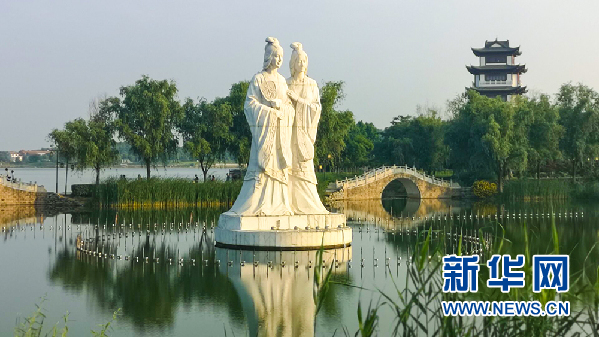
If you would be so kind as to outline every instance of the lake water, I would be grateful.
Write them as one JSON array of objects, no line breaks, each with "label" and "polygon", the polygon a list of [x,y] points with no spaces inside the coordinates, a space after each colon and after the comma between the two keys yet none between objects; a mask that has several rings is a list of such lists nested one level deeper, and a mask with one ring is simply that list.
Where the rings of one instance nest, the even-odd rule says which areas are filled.
[{"label": "lake water", "polygon": [[[499,206],[506,216],[498,220],[493,218],[498,206],[455,202],[397,199],[392,200],[337,203],[331,207],[346,214],[353,233],[353,246],[325,252],[325,265],[333,268],[334,283],[320,311],[314,320],[313,280],[316,263],[315,252],[261,252],[229,250],[215,247],[212,227],[223,209],[193,209],[166,211],[151,210],[119,211],[112,210],[69,214],[42,214],[30,208],[13,208],[0,210],[0,226],[4,226],[0,248],[0,336],[11,335],[17,318],[30,316],[43,295],[49,328],[69,311],[69,336],[88,336],[90,330],[110,320],[114,311],[121,308],[122,312],[115,323],[111,336],[256,336],[291,336],[304,335],[331,336],[345,327],[353,334],[358,329],[357,310],[359,300],[366,309],[369,301],[380,301],[379,290],[389,294],[395,294],[393,280],[403,289],[406,269],[417,236],[430,227],[438,233],[456,233],[474,237],[480,227],[495,236],[498,222],[505,228],[509,251],[517,252],[523,248],[522,224],[529,228],[531,253],[544,252],[551,248],[551,219],[547,214],[554,213],[562,252],[570,252],[571,274],[585,270],[596,276],[599,254],[594,247],[598,240],[599,226],[599,205],[574,203],[555,205],[532,203]],[[380,336],[389,336],[395,315],[385,306],[380,312]],[[77,252],[75,246],[78,233],[85,238],[99,238],[87,242],[87,249],[95,251],[96,255]],[[477,245],[465,243],[463,250],[476,249]],[[449,244],[447,254],[457,249]]]},{"label": "lake water", "polygon": [[[42,185],[50,192],[56,192],[56,168],[12,168],[16,178],[24,182],[36,182],[40,185]],[[157,177],[172,177],[193,179],[197,173],[199,179],[203,179],[203,174],[199,168],[160,167],[152,168],[151,175]],[[146,177],[146,167],[118,167],[116,168],[108,168],[101,171],[100,179],[105,179],[111,177],[119,177],[124,174],[126,178],[133,179],[139,176]],[[94,170],[89,170],[77,171],[69,169],[67,188],[68,193],[70,193],[72,184],[86,184],[95,183],[96,176]],[[218,179],[224,180],[229,170],[228,168],[216,167],[208,171],[208,175],[213,175]],[[66,172],[65,168],[59,168],[58,181],[58,188],[60,193],[64,193],[65,186]],[[1,175],[5,172],[0,172]]]}]

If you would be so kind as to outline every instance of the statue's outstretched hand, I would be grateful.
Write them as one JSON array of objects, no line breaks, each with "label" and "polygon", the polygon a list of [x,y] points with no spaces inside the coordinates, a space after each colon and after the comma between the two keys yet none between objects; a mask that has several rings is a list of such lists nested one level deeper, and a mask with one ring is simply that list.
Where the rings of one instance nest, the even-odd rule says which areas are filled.
[{"label": "statue's outstretched hand", "polygon": [[272,102],[272,107],[275,109],[279,110],[281,107],[282,101],[279,99],[274,99],[270,102]]}]

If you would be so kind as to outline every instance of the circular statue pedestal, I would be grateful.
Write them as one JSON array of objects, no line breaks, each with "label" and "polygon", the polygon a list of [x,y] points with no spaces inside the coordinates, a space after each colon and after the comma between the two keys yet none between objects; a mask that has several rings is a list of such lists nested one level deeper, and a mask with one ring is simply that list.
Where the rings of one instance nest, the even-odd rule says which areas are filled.
[{"label": "circular statue pedestal", "polygon": [[325,249],[346,247],[351,245],[352,239],[352,229],[345,224],[345,215],[336,213],[307,215],[253,216],[241,216],[231,212],[227,212],[220,215],[218,226],[215,230],[216,246],[240,249],[277,250],[312,250],[324,247]]}]

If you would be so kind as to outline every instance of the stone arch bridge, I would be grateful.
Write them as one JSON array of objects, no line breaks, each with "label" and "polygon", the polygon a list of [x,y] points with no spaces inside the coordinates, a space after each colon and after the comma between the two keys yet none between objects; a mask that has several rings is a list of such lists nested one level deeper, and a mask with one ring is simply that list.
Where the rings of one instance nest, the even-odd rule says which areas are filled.
[{"label": "stone arch bridge", "polygon": [[430,176],[420,173],[416,169],[405,166],[383,166],[351,179],[342,180],[330,183],[326,190],[329,195],[329,200],[356,200],[381,199],[385,188],[393,181],[398,181],[404,186],[408,198],[419,199],[439,199],[460,197],[461,193],[461,188],[459,184]]}]

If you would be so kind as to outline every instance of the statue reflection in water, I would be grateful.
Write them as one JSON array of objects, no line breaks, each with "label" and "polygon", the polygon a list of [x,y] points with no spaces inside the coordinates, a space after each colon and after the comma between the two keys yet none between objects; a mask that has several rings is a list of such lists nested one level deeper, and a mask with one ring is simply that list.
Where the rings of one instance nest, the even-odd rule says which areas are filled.
[{"label": "statue reflection in water", "polygon": [[[284,251],[258,252],[233,250],[222,248],[216,248],[216,257],[222,261],[233,261],[229,263],[222,263],[219,268],[220,273],[226,274],[233,285],[240,299],[248,324],[250,336],[314,336],[316,308],[314,294],[317,290],[314,280],[314,270],[317,266],[317,251]],[[327,269],[332,267],[333,274],[342,275],[347,275],[347,263],[351,258],[352,252],[351,247],[323,251],[323,263]],[[262,261],[255,265],[253,261]]]}]

